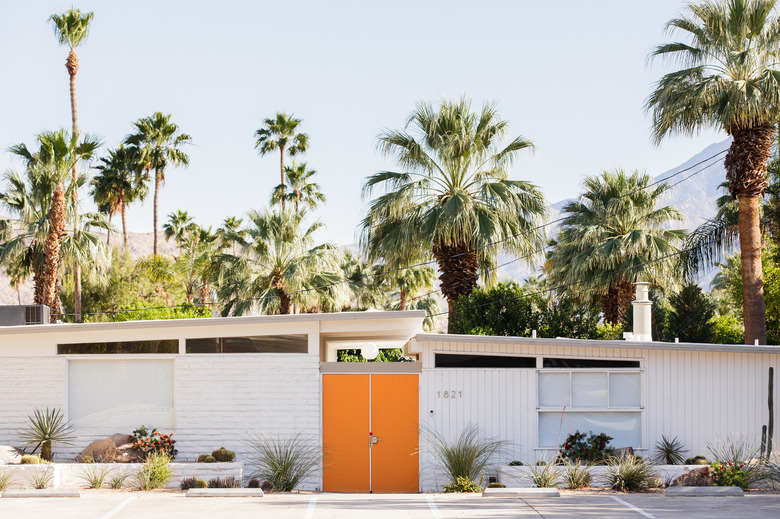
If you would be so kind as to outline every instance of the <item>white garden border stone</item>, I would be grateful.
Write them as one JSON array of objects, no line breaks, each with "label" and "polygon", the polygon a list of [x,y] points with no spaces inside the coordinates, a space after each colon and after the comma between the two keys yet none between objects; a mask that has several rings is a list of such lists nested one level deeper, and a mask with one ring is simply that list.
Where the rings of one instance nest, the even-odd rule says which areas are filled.
[{"label": "white garden border stone", "polygon": [[[504,465],[498,467],[498,481],[508,487],[517,488],[532,487],[532,483],[530,477],[530,467],[526,466],[510,466]],[[653,467],[664,482],[670,481],[678,477],[683,474],[702,467],[705,465],[654,465]],[[607,488],[609,486],[606,480],[607,471],[609,467],[605,465],[595,465],[588,468],[592,478],[591,487],[598,488]],[[556,467],[562,475],[565,475],[565,467],[560,466]]]}]

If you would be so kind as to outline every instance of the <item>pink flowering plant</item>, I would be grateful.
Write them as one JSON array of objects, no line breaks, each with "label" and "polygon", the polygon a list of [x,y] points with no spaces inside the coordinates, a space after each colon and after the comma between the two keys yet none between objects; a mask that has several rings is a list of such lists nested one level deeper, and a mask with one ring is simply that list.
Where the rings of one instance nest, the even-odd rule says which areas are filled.
[{"label": "pink flowering plant", "polygon": [[174,459],[178,451],[174,448],[176,441],[172,437],[174,433],[165,434],[161,433],[155,428],[149,430],[146,426],[142,426],[132,432],[133,440],[133,448],[142,453],[145,457],[153,453],[164,453],[168,455],[170,459]]}]

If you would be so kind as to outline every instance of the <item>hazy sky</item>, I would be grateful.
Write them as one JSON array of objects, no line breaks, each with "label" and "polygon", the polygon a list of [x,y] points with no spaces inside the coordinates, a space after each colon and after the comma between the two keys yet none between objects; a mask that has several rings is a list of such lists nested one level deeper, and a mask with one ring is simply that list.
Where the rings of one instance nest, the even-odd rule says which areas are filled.
[{"label": "hazy sky", "polygon": [[[725,135],[712,131],[696,137],[674,137],[654,147],[643,106],[653,84],[665,71],[662,63],[647,65],[646,57],[653,46],[668,40],[662,27],[684,7],[678,0],[628,1],[388,1],[384,2],[146,1],[103,1],[76,1],[75,7],[96,13],[89,38],[78,50],[80,68],[76,79],[81,131],[96,133],[112,148],[132,129],[131,122],[159,111],[170,113],[182,130],[194,136],[189,169],[170,169],[160,199],[160,218],[177,209],[186,209],[202,225],[218,227],[224,218],[267,206],[271,188],[278,183],[278,155],[257,156],[254,134],[265,118],[283,110],[303,119],[302,130],[310,134],[310,150],[303,159],[315,170],[329,203],[317,214],[328,227],[317,238],[342,243],[355,242],[355,230],[366,205],[359,195],[362,180],[375,171],[395,168],[375,151],[376,137],[383,128],[400,129],[416,102],[468,96],[476,109],[485,101],[496,101],[501,117],[511,122],[511,135],[522,135],[537,144],[536,152],[522,154],[510,176],[539,184],[551,203],[577,194],[583,176],[616,167],[643,169],[655,175],[674,167]],[[72,1],[4,2],[0,3],[0,45],[6,63],[0,89],[0,147],[32,141],[36,132],[70,126],[68,77],[64,64],[68,49],[58,46],[47,17],[70,8]],[[151,195],[145,204],[129,208],[130,231],[152,231]],[[7,153],[0,154],[0,171],[22,166]]]}]

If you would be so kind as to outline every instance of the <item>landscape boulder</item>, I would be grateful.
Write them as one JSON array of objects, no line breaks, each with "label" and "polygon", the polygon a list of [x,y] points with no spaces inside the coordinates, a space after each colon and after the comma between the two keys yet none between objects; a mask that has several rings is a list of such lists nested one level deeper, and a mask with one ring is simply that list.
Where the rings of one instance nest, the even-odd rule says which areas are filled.
[{"label": "landscape boulder", "polygon": [[0,446],[0,465],[7,464],[18,464],[21,462],[21,458],[24,453],[23,451],[14,447],[8,446]]},{"label": "landscape boulder", "polygon": [[98,440],[91,443],[76,457],[76,462],[82,462],[86,456],[90,456],[97,463],[109,463],[114,461],[117,450],[116,446],[111,438],[100,440]]},{"label": "landscape boulder", "polygon": [[670,486],[711,486],[714,479],[709,466],[698,468],[683,474],[673,480]]},{"label": "landscape boulder", "polygon": [[120,463],[130,463],[143,461],[143,455],[138,451],[133,448],[133,437],[129,435],[119,433],[111,436],[110,438],[114,443],[116,450],[114,461]]},{"label": "landscape boulder", "polygon": [[621,448],[617,448],[613,449],[613,455],[617,458],[621,458],[625,457],[629,455],[633,456],[634,455],[634,451],[633,447],[619,447]]}]

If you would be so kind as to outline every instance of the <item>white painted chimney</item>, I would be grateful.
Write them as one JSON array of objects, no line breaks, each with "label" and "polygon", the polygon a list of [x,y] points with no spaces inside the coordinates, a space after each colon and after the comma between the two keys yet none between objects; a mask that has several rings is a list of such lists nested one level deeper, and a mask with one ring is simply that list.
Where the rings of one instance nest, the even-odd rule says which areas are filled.
[{"label": "white painted chimney", "polygon": [[632,302],[633,312],[633,333],[627,340],[644,342],[648,342],[652,341],[651,315],[652,311],[652,302],[649,298],[649,283],[645,282],[635,282],[636,291],[635,298]]}]

